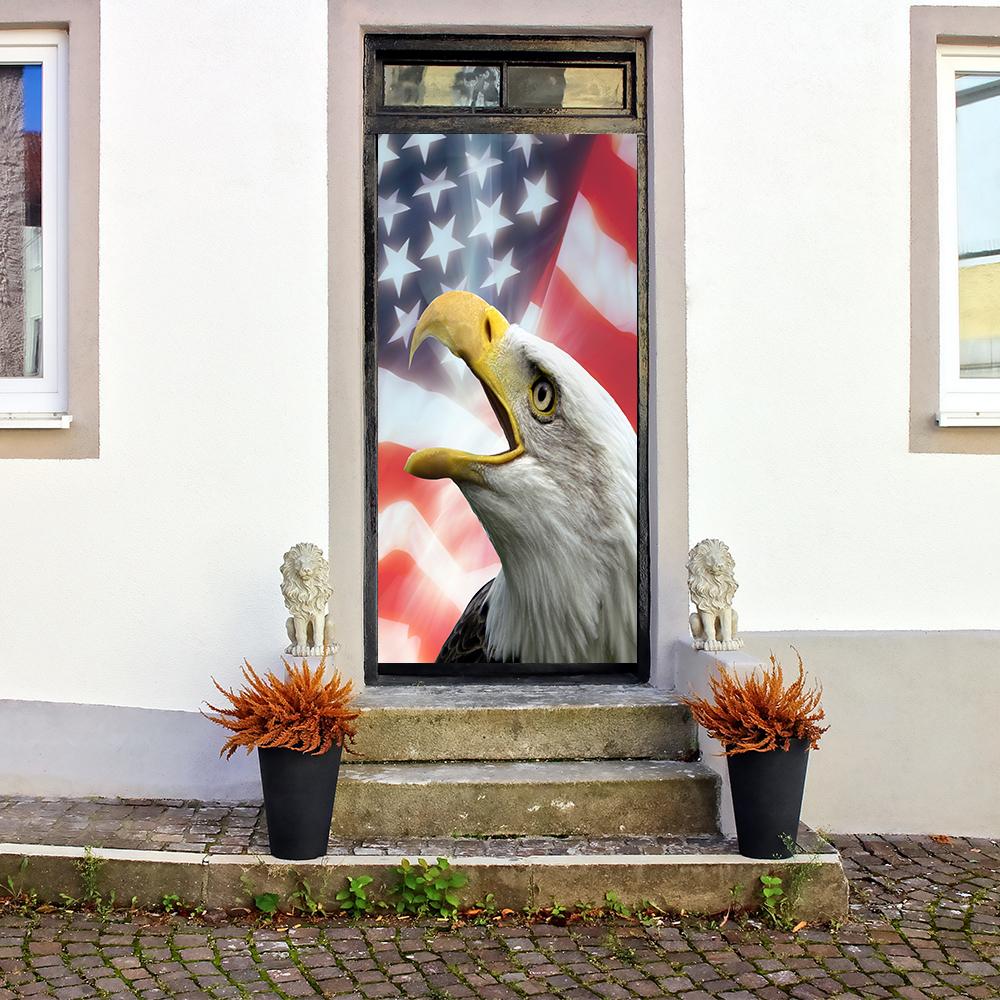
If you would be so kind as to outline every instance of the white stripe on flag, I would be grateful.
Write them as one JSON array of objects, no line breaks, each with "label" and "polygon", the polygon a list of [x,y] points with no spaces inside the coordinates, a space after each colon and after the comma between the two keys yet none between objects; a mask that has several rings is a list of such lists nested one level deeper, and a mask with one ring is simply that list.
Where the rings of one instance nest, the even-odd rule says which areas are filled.
[{"label": "white stripe on flag", "polygon": [[419,661],[420,651],[420,635],[411,633],[409,624],[378,617],[378,657],[380,662],[389,663],[413,663]]},{"label": "white stripe on flag", "polygon": [[[447,397],[402,378],[381,367],[378,373],[378,396],[379,440],[417,449],[427,447],[450,447],[478,454],[500,453],[508,447],[501,433],[482,423],[478,416]],[[477,385],[479,403],[485,398]]]},{"label": "white stripe on flag", "polygon": [[637,266],[631,262],[625,249],[600,229],[590,204],[583,195],[577,195],[567,226],[556,264],[583,297],[613,325],[623,332],[637,333]]},{"label": "white stripe on flag", "polygon": [[541,307],[534,302],[530,302],[525,310],[523,317],[518,325],[523,329],[536,334],[538,324],[541,317]]}]

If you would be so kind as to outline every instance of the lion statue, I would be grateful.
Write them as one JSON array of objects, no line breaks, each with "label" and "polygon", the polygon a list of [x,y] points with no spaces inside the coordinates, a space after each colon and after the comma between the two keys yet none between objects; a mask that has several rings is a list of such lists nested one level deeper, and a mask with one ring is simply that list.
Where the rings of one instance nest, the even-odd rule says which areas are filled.
[{"label": "lion statue", "polygon": [[734,575],[735,563],[727,545],[719,539],[704,539],[691,549],[687,564],[690,599],[697,610],[691,614],[689,620],[695,648],[710,651],[728,651],[742,649],[744,640],[737,637],[738,615],[731,605],[738,586]]},{"label": "lion statue", "polygon": [[290,642],[284,653],[294,656],[322,656],[326,650],[335,651],[335,645],[332,641],[332,624],[327,613],[327,607],[332,591],[329,581],[329,565],[319,546],[311,543],[299,543],[290,548],[284,555],[281,567],[281,592],[285,605],[291,616],[287,619],[286,628]]}]

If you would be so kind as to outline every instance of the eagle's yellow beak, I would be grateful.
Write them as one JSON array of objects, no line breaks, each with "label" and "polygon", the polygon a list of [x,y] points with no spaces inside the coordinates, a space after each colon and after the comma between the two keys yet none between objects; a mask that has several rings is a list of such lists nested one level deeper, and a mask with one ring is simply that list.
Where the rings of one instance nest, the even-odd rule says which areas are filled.
[{"label": "eagle's yellow beak", "polygon": [[445,478],[482,484],[481,465],[502,465],[520,456],[524,450],[519,427],[501,378],[497,358],[499,346],[510,324],[498,310],[473,293],[461,291],[451,291],[438,296],[425,309],[418,322],[411,340],[410,361],[426,337],[434,337],[465,363],[481,383],[508,441],[509,450],[496,455],[482,456],[446,448],[426,448],[411,454],[405,466],[405,471],[420,478],[431,479]]}]

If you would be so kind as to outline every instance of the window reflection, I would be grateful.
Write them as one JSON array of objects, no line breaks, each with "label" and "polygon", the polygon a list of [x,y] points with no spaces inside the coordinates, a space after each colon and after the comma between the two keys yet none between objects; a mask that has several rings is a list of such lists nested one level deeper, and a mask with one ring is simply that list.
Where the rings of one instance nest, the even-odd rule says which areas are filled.
[{"label": "window reflection", "polygon": [[434,107],[498,107],[500,92],[500,72],[498,66],[416,65],[386,65],[384,78],[385,92],[384,105],[395,107],[429,106]]},{"label": "window reflection", "polygon": [[958,206],[960,374],[962,378],[1000,378],[1000,77],[980,74],[958,74],[956,78],[957,191]]},{"label": "window reflection", "polygon": [[41,180],[41,65],[0,65],[0,377],[41,376],[41,354],[42,323]]},{"label": "window reflection", "polygon": [[624,67],[606,67],[511,66],[507,70],[507,104],[512,107],[562,108],[571,109],[622,109],[624,100]]}]

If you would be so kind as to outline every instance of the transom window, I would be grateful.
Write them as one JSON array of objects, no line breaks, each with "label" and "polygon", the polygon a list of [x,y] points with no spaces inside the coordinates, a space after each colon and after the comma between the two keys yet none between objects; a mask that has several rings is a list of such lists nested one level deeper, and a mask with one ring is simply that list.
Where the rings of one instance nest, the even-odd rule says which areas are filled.
[{"label": "transom window", "polygon": [[609,117],[636,119],[643,117],[643,48],[636,40],[604,39],[467,38],[459,36],[369,36],[368,56],[375,70],[366,92],[367,113],[467,115],[516,116],[542,115],[572,118]]},{"label": "transom window", "polygon": [[454,65],[419,61],[415,62],[388,62],[384,64],[382,101],[385,108],[427,107],[502,110],[540,109],[582,111],[627,112],[631,78],[629,65],[613,62],[607,65],[580,64],[549,65],[536,63],[489,63],[478,65]]}]

